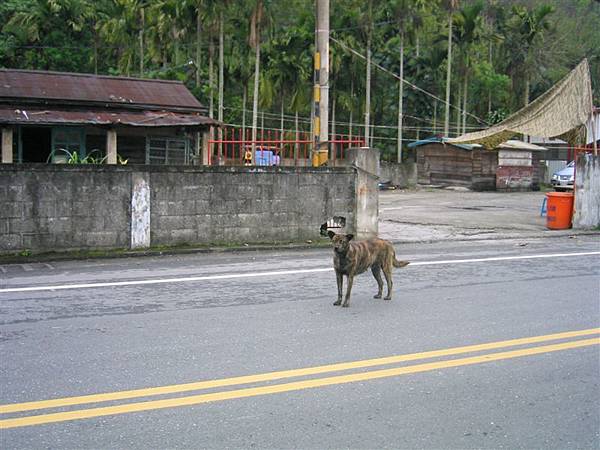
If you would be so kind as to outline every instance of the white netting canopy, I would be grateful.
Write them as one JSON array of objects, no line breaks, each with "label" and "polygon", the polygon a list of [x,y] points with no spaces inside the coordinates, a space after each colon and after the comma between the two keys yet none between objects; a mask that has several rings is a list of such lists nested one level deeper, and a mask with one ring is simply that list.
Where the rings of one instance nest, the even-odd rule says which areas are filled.
[{"label": "white netting canopy", "polygon": [[592,93],[588,62],[585,58],[572,72],[535,100],[503,121],[485,130],[469,133],[447,140],[448,143],[478,143],[489,149],[495,148],[500,144],[520,134],[548,138],[559,138],[573,145],[580,145],[585,143],[585,124],[588,120],[592,112]]}]

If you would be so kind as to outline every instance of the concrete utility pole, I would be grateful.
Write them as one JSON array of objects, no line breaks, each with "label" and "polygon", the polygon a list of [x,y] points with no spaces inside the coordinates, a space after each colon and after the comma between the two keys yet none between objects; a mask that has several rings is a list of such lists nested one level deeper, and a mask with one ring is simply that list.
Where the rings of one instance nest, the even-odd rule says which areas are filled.
[{"label": "concrete utility pole", "polygon": [[312,165],[316,167],[327,164],[329,139],[328,135],[329,123],[329,7],[329,0],[316,0],[316,38],[317,46],[314,61],[314,68],[315,72],[314,79],[315,83],[314,88],[315,115],[313,120],[314,146],[312,157]]}]

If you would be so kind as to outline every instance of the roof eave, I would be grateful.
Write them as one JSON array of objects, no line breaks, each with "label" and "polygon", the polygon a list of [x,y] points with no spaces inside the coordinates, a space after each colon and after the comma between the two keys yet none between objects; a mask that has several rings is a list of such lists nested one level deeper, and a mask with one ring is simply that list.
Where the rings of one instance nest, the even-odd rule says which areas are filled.
[{"label": "roof eave", "polygon": [[39,98],[15,97],[0,97],[0,105],[10,105],[11,107],[20,108],[25,105],[32,106],[39,106],[41,105],[55,107],[89,107],[111,109],[131,110],[135,111],[144,110],[155,110],[190,113],[197,113],[206,114],[209,110],[203,106],[195,107],[178,107],[155,104],[128,103],[124,102],[115,102],[81,101]]}]

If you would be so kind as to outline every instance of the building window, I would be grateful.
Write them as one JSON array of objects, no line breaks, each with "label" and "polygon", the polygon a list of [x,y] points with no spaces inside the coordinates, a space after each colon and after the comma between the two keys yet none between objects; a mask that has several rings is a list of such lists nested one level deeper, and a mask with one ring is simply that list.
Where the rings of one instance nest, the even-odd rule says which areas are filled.
[{"label": "building window", "polygon": [[171,165],[185,165],[190,164],[191,160],[190,149],[191,147],[188,139],[180,138],[154,137],[147,137],[146,142],[146,164]]},{"label": "building window", "polygon": [[85,136],[85,129],[77,127],[60,127],[58,128],[52,128],[52,162],[62,159],[66,156],[68,161],[77,158],[76,153],[81,160],[86,157]]}]

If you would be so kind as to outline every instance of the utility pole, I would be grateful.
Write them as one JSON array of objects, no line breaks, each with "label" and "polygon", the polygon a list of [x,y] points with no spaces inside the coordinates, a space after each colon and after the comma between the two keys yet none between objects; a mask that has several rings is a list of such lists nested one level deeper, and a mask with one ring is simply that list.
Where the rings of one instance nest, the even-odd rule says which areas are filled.
[{"label": "utility pole", "polygon": [[313,122],[313,133],[314,147],[312,155],[312,166],[316,167],[327,164],[329,140],[328,134],[329,124],[329,0],[316,0],[316,50],[314,60],[314,100],[315,112]]}]

